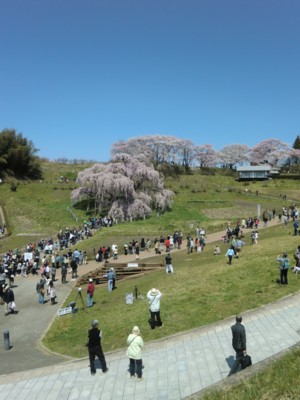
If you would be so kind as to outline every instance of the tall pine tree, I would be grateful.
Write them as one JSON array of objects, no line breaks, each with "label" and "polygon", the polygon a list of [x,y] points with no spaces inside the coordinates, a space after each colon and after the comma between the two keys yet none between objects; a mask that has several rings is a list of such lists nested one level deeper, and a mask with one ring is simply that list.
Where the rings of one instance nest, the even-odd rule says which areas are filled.
[{"label": "tall pine tree", "polygon": [[300,149],[300,136],[298,135],[295,140],[293,146],[294,149]]}]

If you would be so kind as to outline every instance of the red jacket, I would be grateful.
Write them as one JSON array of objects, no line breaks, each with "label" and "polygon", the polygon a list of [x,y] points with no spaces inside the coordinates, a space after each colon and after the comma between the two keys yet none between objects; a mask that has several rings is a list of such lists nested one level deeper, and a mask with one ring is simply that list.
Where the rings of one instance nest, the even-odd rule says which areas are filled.
[{"label": "red jacket", "polygon": [[91,295],[92,295],[94,294],[95,286],[93,282],[89,282],[88,286],[87,287],[87,293]]}]

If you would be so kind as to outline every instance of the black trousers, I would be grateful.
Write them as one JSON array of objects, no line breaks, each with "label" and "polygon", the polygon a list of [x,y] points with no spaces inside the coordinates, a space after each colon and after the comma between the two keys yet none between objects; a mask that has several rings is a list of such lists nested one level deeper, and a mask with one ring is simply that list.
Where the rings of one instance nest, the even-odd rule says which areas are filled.
[{"label": "black trousers", "polygon": [[288,273],[288,269],[280,269],[280,283],[283,284],[288,284],[288,279],[287,277]]},{"label": "black trousers", "polygon": [[243,350],[237,350],[236,353],[236,358],[231,368],[230,372],[228,376],[229,376],[235,373],[239,370],[241,365],[241,361],[244,357],[244,353]]},{"label": "black trousers", "polygon": [[130,358],[130,367],[129,365],[130,375],[133,376],[135,375],[136,372],[138,378],[141,378],[142,376],[142,359],[137,360]]},{"label": "black trousers", "polygon": [[101,363],[101,367],[103,372],[105,372],[107,369],[105,357],[101,346],[96,346],[92,347],[89,347],[89,353],[90,367],[91,373],[95,373],[96,372],[95,365],[95,357],[97,356],[99,359]]},{"label": "black trousers", "polygon": [[154,312],[150,310],[150,321],[151,329],[154,330],[156,326],[162,326],[162,322],[160,316],[160,311],[158,311]]}]

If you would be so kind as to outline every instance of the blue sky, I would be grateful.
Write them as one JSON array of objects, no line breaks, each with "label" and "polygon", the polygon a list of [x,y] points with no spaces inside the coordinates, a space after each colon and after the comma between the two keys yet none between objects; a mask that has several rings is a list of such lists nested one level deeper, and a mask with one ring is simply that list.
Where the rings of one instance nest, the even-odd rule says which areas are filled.
[{"label": "blue sky", "polygon": [[110,159],[110,148],[115,141],[152,134],[170,135],[190,139],[196,144],[211,144],[217,149],[236,143],[252,146],[267,138],[277,138],[292,145],[300,130],[299,118],[300,114],[300,4],[299,0],[128,0],[0,0],[0,130],[11,127],[33,142],[39,150],[38,155],[52,159],[62,158],[106,161]]}]

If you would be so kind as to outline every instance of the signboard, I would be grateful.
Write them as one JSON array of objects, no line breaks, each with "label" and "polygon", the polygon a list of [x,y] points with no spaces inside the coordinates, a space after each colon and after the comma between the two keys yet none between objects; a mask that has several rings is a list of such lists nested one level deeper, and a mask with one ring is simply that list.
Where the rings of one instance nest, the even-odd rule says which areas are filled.
[{"label": "signboard", "polygon": [[34,257],[33,256],[32,252],[25,252],[24,255],[24,260],[27,261],[25,260],[30,260]]},{"label": "signboard", "polygon": [[67,314],[71,314],[72,312],[72,308],[70,305],[69,307],[63,308],[58,310],[57,314],[59,315],[57,316],[62,316]]},{"label": "signboard", "polygon": [[128,263],[127,266],[129,268],[138,268],[139,264],[137,263]]},{"label": "signboard", "polygon": [[125,298],[126,305],[127,304],[133,304],[134,296],[133,298],[133,293],[126,293]]}]

